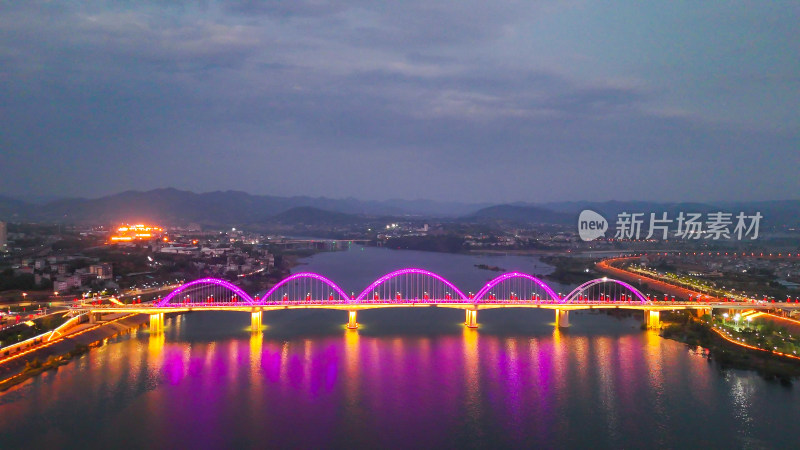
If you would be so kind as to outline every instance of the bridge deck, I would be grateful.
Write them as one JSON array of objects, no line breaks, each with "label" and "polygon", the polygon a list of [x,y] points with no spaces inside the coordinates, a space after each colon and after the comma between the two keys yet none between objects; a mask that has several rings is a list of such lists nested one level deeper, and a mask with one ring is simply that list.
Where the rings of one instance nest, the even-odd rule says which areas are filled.
[{"label": "bridge deck", "polygon": [[478,303],[451,301],[433,302],[361,302],[357,303],[339,302],[286,302],[278,304],[252,304],[235,303],[206,305],[202,304],[166,306],[156,306],[144,304],[139,306],[99,306],[89,307],[92,313],[135,313],[150,314],[195,311],[234,311],[249,312],[296,309],[327,309],[351,311],[382,308],[437,307],[478,310],[502,308],[530,308],[572,310],[597,309],[626,309],[660,311],[696,309],[772,309],[777,308],[793,310],[800,310],[800,304],[796,303],[711,302],[574,302],[569,303],[509,301],[483,301]]}]

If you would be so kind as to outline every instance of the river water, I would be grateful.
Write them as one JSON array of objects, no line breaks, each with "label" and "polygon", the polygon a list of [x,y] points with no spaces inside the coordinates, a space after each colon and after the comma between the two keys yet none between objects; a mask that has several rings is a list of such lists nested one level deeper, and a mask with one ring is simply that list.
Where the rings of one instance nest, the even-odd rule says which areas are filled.
[{"label": "river water", "polygon": [[[617,318],[601,314],[570,314],[571,327],[565,331],[555,330],[552,310],[480,310],[478,331],[463,328],[463,311],[440,308],[366,310],[359,313],[360,330],[345,331],[346,313],[339,311],[286,311],[265,313],[263,333],[249,333],[249,315],[241,313],[192,313],[168,320],[163,337],[150,336],[145,328],[115,339],[63,367],[0,394],[0,448],[293,448],[360,447],[381,448],[567,447],[576,448],[787,448],[796,446],[794,425],[800,417],[799,390],[762,379],[753,372],[720,369],[692,348],[641,330],[639,317]],[[465,290],[475,291],[496,273],[473,267],[480,263],[533,273],[547,273],[550,269],[533,257],[456,255],[355,247],[348,251],[314,255],[294,270],[321,272],[349,291],[359,291],[377,277],[394,269],[411,266],[434,270]],[[570,288],[552,283],[556,291],[566,292]]]}]

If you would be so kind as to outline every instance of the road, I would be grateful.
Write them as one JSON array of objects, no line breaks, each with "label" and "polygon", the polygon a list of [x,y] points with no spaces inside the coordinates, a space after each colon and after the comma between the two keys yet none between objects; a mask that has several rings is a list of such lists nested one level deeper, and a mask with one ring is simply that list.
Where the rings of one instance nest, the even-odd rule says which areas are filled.
[{"label": "road", "polygon": [[675,300],[686,301],[694,300],[701,298],[705,301],[711,302],[722,301],[721,298],[708,295],[701,292],[678,286],[641,274],[631,272],[612,266],[612,263],[621,262],[628,260],[638,259],[638,257],[619,257],[600,261],[596,264],[596,268],[602,272],[611,275],[615,278],[628,282],[641,289],[647,287],[667,294],[671,296],[675,296]]}]

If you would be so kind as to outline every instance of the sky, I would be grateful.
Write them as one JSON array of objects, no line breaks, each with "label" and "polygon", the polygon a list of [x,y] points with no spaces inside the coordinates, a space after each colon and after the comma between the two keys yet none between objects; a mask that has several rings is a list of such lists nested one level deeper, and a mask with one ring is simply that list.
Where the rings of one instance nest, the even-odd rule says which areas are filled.
[{"label": "sky", "polygon": [[401,2],[318,0],[268,1],[0,1],[0,195],[97,197],[122,191],[172,187],[194,191],[239,190],[254,194],[353,197],[368,200],[396,198],[473,202],[541,202],[579,200],[725,201],[800,199],[800,3],[776,1],[691,2],[687,1],[406,0]]}]

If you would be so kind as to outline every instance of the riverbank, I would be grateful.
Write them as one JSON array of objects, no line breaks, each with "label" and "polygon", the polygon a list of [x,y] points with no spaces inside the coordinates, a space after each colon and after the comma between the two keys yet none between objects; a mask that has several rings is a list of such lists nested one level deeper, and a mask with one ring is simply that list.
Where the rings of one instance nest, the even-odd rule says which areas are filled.
[{"label": "riverbank", "polygon": [[800,361],[794,360],[754,348],[748,348],[725,339],[713,330],[711,326],[699,320],[689,318],[685,323],[674,322],[667,325],[661,330],[661,337],[684,343],[691,347],[702,347],[708,350],[710,360],[716,362],[723,368],[754,370],[767,379],[776,379],[784,383],[790,383],[793,378],[800,377]]},{"label": "riverbank", "polygon": [[584,258],[577,258],[573,256],[564,256],[551,255],[539,257],[540,261],[553,267],[555,269],[551,273],[544,275],[544,278],[555,281],[562,284],[567,284],[578,285],[593,279],[598,278],[599,274],[594,268],[594,261]]},{"label": "riverbank", "polygon": [[66,364],[72,359],[81,355],[90,348],[109,338],[128,333],[133,329],[148,323],[149,317],[144,314],[122,314],[96,324],[78,326],[69,334],[51,342],[6,358],[0,361],[0,391],[5,390],[47,370],[57,370],[59,366]]}]

